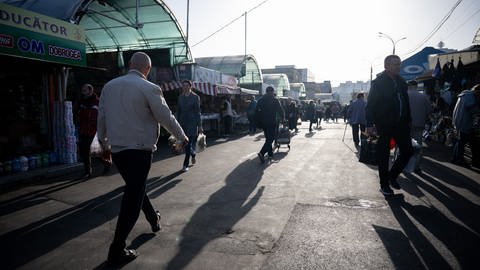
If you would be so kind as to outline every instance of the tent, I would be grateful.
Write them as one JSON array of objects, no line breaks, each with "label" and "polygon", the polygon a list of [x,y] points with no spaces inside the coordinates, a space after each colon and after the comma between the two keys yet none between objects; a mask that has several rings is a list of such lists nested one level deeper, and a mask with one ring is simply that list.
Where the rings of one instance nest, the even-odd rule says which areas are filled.
[{"label": "tent", "polygon": [[419,76],[425,73],[425,71],[429,70],[429,65],[428,56],[431,54],[435,54],[444,53],[444,50],[436,49],[432,47],[425,47],[424,49],[403,61],[400,68],[400,74],[404,79],[408,81],[414,79]]}]

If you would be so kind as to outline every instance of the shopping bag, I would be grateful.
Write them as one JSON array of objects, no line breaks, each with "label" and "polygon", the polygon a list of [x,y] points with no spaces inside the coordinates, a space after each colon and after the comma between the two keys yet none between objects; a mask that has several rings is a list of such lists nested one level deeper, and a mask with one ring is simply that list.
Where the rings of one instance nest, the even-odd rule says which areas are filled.
[{"label": "shopping bag", "polygon": [[103,155],[103,151],[102,147],[99,142],[97,135],[96,133],[95,135],[92,142],[90,146],[90,155],[93,157],[102,157]]},{"label": "shopping bag", "polygon": [[414,139],[412,137],[412,146],[414,150],[414,154],[410,157],[409,161],[405,167],[403,171],[403,172],[408,173],[412,173],[415,169],[416,163],[417,165],[417,160],[420,158],[419,153],[421,149],[422,146]]},{"label": "shopping bag", "polygon": [[206,142],[206,135],[202,133],[200,133],[197,138],[196,149],[197,152],[201,152],[204,151],[207,145]]},{"label": "shopping bag", "polygon": [[369,137],[371,138],[363,139],[361,141],[361,145],[359,155],[359,162],[360,162],[371,165],[378,165],[376,153],[377,140],[376,139]]}]

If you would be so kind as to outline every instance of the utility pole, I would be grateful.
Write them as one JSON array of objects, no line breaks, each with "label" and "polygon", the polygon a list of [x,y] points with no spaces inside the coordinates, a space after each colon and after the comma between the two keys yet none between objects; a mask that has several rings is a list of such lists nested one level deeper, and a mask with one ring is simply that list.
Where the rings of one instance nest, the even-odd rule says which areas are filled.
[{"label": "utility pole", "polygon": [[189,33],[189,0],[187,0],[187,26],[186,41],[188,45]]},{"label": "utility pole", "polygon": [[247,12],[244,13],[245,21],[245,27],[244,36],[245,34],[244,38],[245,42],[244,48],[245,46],[245,51],[244,56],[245,54],[245,59],[246,61],[247,51]]}]

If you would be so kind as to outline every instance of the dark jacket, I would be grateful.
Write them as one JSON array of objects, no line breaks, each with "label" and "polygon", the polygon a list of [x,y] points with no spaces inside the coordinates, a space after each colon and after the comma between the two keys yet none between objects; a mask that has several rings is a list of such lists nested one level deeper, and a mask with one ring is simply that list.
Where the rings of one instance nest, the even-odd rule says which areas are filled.
[{"label": "dark jacket", "polygon": [[260,98],[257,104],[256,109],[256,120],[260,127],[274,126],[277,122],[277,117],[282,120],[284,119],[284,111],[278,99],[268,94],[266,94]]},{"label": "dark jacket", "polygon": [[182,128],[187,136],[197,136],[199,128],[202,126],[201,117],[200,99],[198,95],[192,92],[188,96],[184,95],[180,95],[178,99],[177,112],[177,119]]},{"label": "dark jacket", "polygon": [[86,136],[94,137],[97,130],[97,122],[98,110],[99,100],[97,95],[94,92],[92,95],[86,98],[81,100],[80,108],[78,113],[79,125],[79,135]]},{"label": "dark jacket", "polygon": [[315,121],[316,111],[315,104],[308,104],[306,112],[306,119],[310,121]]},{"label": "dark jacket", "polygon": [[368,96],[366,107],[366,114],[367,126],[371,126],[375,125],[377,129],[390,128],[398,126],[400,123],[405,124],[409,124],[411,120],[409,101],[407,90],[407,85],[405,81],[402,77],[398,76],[394,80],[388,76],[384,71],[372,82],[372,86]]}]

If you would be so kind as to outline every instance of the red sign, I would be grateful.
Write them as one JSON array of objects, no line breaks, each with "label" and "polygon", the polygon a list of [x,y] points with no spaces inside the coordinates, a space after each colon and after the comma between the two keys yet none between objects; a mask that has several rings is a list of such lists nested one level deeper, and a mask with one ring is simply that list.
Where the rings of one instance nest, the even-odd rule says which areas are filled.
[{"label": "red sign", "polygon": [[12,36],[3,34],[0,34],[0,47],[14,48],[13,47],[14,38]]}]

